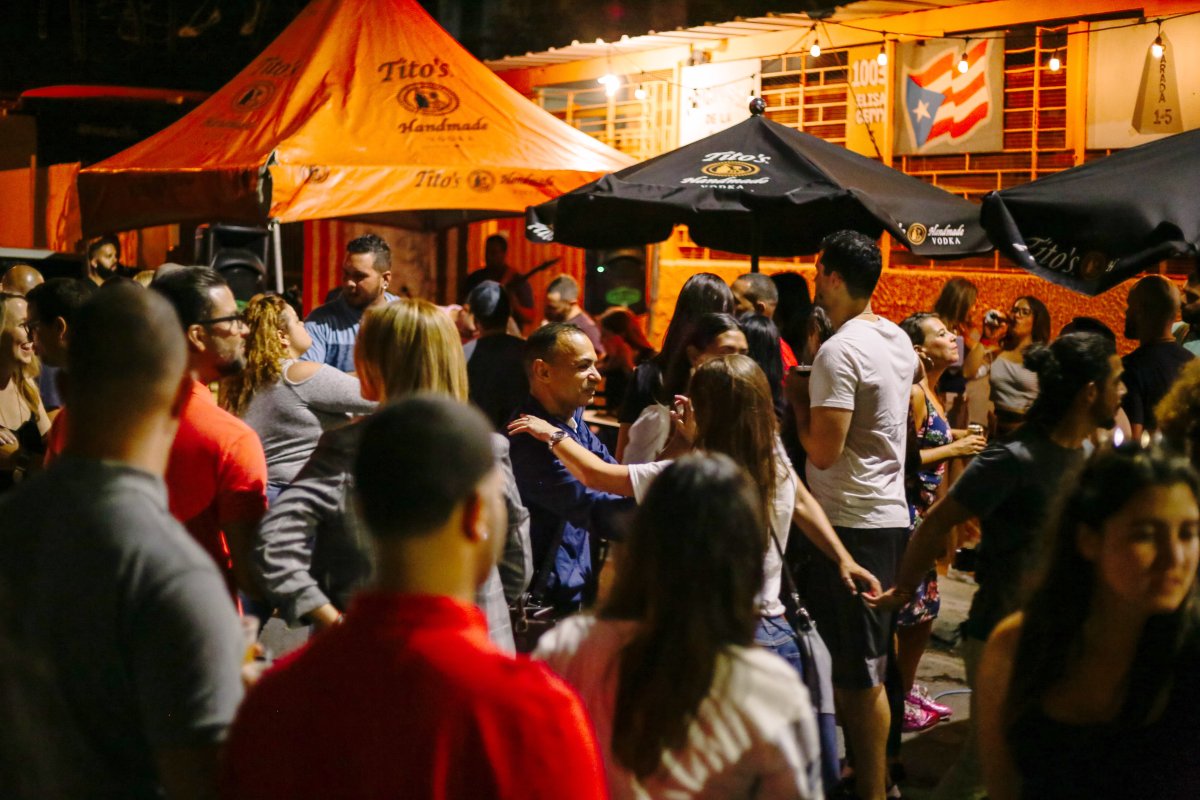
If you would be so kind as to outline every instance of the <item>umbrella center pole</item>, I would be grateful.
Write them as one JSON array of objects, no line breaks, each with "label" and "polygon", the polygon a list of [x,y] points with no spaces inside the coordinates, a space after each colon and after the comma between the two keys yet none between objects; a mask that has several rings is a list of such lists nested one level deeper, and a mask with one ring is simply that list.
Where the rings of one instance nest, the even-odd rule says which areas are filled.
[{"label": "umbrella center pole", "polygon": [[757,273],[760,271],[759,266],[761,243],[762,238],[759,221],[756,217],[752,223],[751,256],[750,269],[751,273]]}]

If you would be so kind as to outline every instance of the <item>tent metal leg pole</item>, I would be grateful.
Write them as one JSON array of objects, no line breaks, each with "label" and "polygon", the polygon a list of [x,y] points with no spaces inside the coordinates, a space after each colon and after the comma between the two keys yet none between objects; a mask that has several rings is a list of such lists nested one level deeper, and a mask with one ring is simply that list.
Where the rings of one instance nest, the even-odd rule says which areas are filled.
[{"label": "tent metal leg pole", "polygon": [[752,225],[751,259],[750,268],[751,273],[759,273],[759,263],[761,244],[761,234],[760,225],[758,219],[754,218]]},{"label": "tent metal leg pole", "polygon": [[273,265],[275,284],[275,290],[282,294],[284,290],[284,284],[281,243],[280,223],[276,220],[272,220],[269,224],[272,240]]}]

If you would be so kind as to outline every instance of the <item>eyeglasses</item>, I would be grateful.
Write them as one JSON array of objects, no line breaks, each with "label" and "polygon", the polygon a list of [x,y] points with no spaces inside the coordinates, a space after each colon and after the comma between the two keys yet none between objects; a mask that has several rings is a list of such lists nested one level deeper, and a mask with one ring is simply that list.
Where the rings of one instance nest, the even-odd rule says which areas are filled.
[{"label": "eyeglasses", "polygon": [[1014,307],[1011,311],[1011,315],[1014,317],[1021,317],[1032,316],[1033,310],[1028,307]]},{"label": "eyeglasses", "polygon": [[213,325],[225,322],[231,323],[235,326],[248,326],[244,312],[221,317],[198,320],[196,324],[205,325]]}]

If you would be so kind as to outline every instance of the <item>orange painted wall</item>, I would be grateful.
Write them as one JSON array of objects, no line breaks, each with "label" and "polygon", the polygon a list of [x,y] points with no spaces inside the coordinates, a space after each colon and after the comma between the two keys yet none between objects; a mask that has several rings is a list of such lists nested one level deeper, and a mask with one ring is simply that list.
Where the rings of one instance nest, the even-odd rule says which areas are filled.
[{"label": "orange painted wall", "polygon": [[[1128,281],[1098,297],[1088,298],[1047,282],[1030,274],[989,271],[959,271],[952,269],[921,269],[896,268],[885,270],[873,299],[873,310],[897,323],[911,313],[930,310],[943,285],[951,276],[960,275],[972,281],[980,288],[975,313],[976,323],[989,308],[1008,310],[1017,296],[1032,295],[1042,300],[1050,310],[1054,334],[1074,316],[1092,316],[1101,320],[1117,333],[1120,352],[1124,353],[1136,346],[1122,337],[1127,294],[1134,281]],[[718,265],[710,263],[700,270],[693,263],[686,266],[661,264],[658,276],[658,297],[653,306],[649,323],[654,341],[660,344],[682,286],[691,275],[701,271],[713,272],[729,282],[748,271],[748,264],[734,265],[725,262]],[[812,292],[814,270],[811,265],[780,265],[767,263],[762,265],[762,272],[795,271],[804,275]]]}]

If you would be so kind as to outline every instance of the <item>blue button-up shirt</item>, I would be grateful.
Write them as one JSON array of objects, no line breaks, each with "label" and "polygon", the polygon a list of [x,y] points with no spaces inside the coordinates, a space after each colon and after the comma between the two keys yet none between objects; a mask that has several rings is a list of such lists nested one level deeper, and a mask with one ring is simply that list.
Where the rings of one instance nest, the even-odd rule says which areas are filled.
[{"label": "blue button-up shirt", "polygon": [[[561,544],[555,556],[553,572],[548,576],[543,596],[550,602],[562,606],[580,603],[594,583],[589,534],[616,539],[622,538],[628,516],[635,507],[634,499],[588,489],[568,471],[543,442],[527,434],[511,436],[511,462],[522,501],[530,513],[530,528],[535,568],[540,571],[546,563],[548,549],[562,530]],[[554,417],[531,396],[516,413],[537,416],[557,426],[576,442],[609,463],[617,463],[583,420],[583,408],[577,409],[573,417],[574,429],[564,420]]]}]

